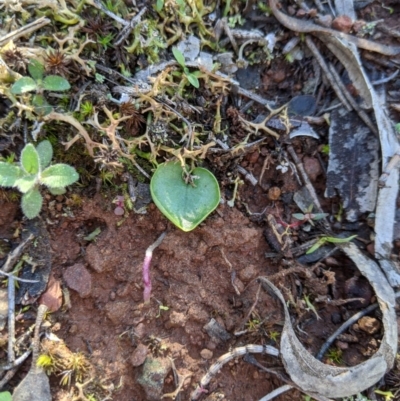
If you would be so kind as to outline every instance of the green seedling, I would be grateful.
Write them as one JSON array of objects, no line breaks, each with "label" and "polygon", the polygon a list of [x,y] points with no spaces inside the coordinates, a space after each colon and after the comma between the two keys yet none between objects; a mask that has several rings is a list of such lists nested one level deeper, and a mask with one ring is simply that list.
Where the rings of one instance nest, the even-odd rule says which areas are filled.
[{"label": "green seedling", "polygon": [[352,235],[352,236],[345,238],[340,238],[325,236],[321,237],[305,254],[309,254],[315,251],[320,247],[326,244],[327,243],[345,243],[349,242],[358,236],[356,235]]},{"label": "green seedling", "polygon": [[324,144],[321,149],[321,153],[325,155],[329,156],[330,151],[330,147],[329,144]]},{"label": "green seedling", "polygon": [[101,231],[100,227],[97,227],[96,229],[83,238],[84,240],[89,241],[94,241],[101,232]]},{"label": "green seedling", "polygon": [[343,351],[340,349],[336,348],[332,348],[328,350],[327,356],[328,360],[335,364],[340,365],[344,364],[343,363]]},{"label": "green seedling", "polygon": [[174,56],[178,63],[182,68],[185,75],[187,79],[192,86],[196,88],[199,88],[199,82],[197,77],[194,72],[192,74],[186,66],[184,55],[176,48],[174,47],[172,50]]},{"label": "green seedling", "polygon": [[278,342],[278,339],[280,335],[280,333],[276,331],[271,331],[268,333],[268,337],[273,341],[276,343]]},{"label": "green seedling", "polygon": [[258,326],[262,323],[261,322],[259,319],[255,318],[251,319],[246,323],[247,330],[251,332],[257,330]]},{"label": "green seedling", "polygon": [[391,401],[396,396],[390,391],[384,391],[377,389],[379,390],[374,390],[374,393],[381,395],[385,398],[385,401]]},{"label": "green seedling", "polygon": [[97,34],[97,43],[103,46],[104,50],[106,50],[110,47],[112,47],[112,42],[114,38],[115,35],[114,35],[111,33],[108,34],[104,36],[101,36]]},{"label": "green seedling", "polygon": [[159,307],[158,314],[157,313],[156,318],[159,318],[160,317],[162,312],[165,311],[169,311],[170,308],[169,307],[164,305],[158,301],[157,302],[159,303]]},{"label": "green seedling", "polygon": [[310,205],[307,209],[305,213],[296,213],[292,214],[292,217],[299,221],[297,225],[300,225],[309,222],[313,227],[314,225],[313,221],[317,221],[322,219],[328,216],[330,214],[326,213],[315,213],[317,214],[312,213],[313,205]]},{"label": "green seedling", "polygon": [[398,124],[395,124],[395,128],[396,134],[400,134],[400,123],[396,123]]},{"label": "green seedling", "polygon": [[36,113],[42,115],[48,115],[52,110],[52,106],[48,103],[43,94],[44,91],[51,91],[56,92],[70,90],[70,83],[63,77],[55,75],[51,75],[44,77],[44,66],[36,60],[31,60],[28,65],[28,69],[30,76],[22,77],[13,84],[11,88],[11,94],[20,95],[30,92],[37,92],[33,95],[32,102]]},{"label": "green seedling", "polygon": [[74,168],[66,164],[56,164],[49,166],[53,155],[53,149],[51,143],[47,140],[40,142],[36,149],[33,144],[27,144],[22,150],[19,164],[15,163],[11,164],[10,163],[0,162],[0,186],[7,187],[16,187],[23,194],[21,202],[22,211],[29,220],[38,216],[42,207],[43,199],[39,189],[42,184],[48,187],[51,193],[55,195],[59,195],[66,192],[65,187],[77,181],[79,176]]},{"label": "green seedling", "polygon": [[175,162],[168,162],[159,165],[151,180],[150,187],[152,198],[159,210],[173,223],[179,228],[186,232],[190,231],[197,227],[209,214],[217,208],[220,200],[220,191],[218,183],[214,175],[209,171],[203,168],[196,168],[191,171],[192,184],[185,182],[183,176],[185,172],[180,164]]},{"label": "green seedling", "polygon": [[317,318],[317,320],[320,320],[321,318],[318,314],[315,307],[314,306],[310,300],[308,295],[304,295],[304,302],[305,302],[307,307],[306,308],[307,311],[312,311],[314,313]]}]

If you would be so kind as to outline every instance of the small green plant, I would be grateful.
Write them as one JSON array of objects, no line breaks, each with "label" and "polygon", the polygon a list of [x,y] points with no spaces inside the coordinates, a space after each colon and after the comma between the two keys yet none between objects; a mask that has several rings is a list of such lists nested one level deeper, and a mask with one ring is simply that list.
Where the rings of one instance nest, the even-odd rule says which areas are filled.
[{"label": "small green plant", "polygon": [[343,363],[343,352],[341,349],[337,348],[330,348],[327,354],[327,356],[328,360],[332,362],[333,364],[342,365]]},{"label": "small green plant", "polygon": [[8,392],[1,392],[0,395],[0,401],[12,401],[12,397],[10,393]]},{"label": "small green plant", "polygon": [[315,315],[318,321],[319,320],[321,319],[317,312],[316,308],[314,306],[309,298],[309,296],[308,295],[304,295],[303,299],[306,305],[306,310],[308,311],[312,311]]},{"label": "small green plant", "polygon": [[220,191],[218,183],[214,175],[209,171],[203,168],[194,168],[190,173],[191,183],[184,179],[185,171],[179,163],[172,162],[168,162],[159,165],[151,180],[150,187],[152,198],[159,210],[173,223],[179,228],[186,232],[190,231],[197,227],[212,211],[216,209],[220,201]]},{"label": "small green plant", "polygon": [[325,236],[321,237],[305,254],[309,254],[315,251],[320,247],[326,244],[327,243],[345,243],[349,242],[358,236],[356,235],[352,235],[352,236],[345,238],[341,238]]},{"label": "small green plant", "polygon": [[161,12],[164,7],[164,0],[156,0],[155,10],[158,12]]},{"label": "small green plant", "polygon": [[79,176],[74,168],[66,164],[56,164],[49,166],[53,155],[53,149],[51,143],[47,140],[40,142],[36,149],[33,144],[27,144],[22,150],[19,164],[13,163],[0,162],[0,186],[7,187],[16,187],[23,194],[21,202],[22,211],[29,220],[38,216],[42,207],[43,199],[39,189],[40,185],[46,185],[52,194],[57,195],[65,193],[65,187],[77,181]]},{"label": "small green plant", "polygon": [[260,320],[256,318],[251,318],[246,324],[247,329],[251,332],[257,330],[257,329],[261,323],[261,321]]},{"label": "small green plant", "polygon": [[395,124],[395,128],[396,134],[400,134],[400,123],[396,123],[398,124]]},{"label": "small green plant", "polygon": [[176,48],[174,47],[172,50],[174,56],[177,61],[182,68],[185,75],[187,79],[192,86],[196,88],[199,88],[199,82],[197,77],[194,72],[192,74],[186,66],[184,55]]},{"label": "small green plant", "polygon": [[90,101],[86,101],[82,103],[80,107],[80,114],[82,118],[85,118],[90,116],[93,115],[95,110],[93,105]]},{"label": "small green plant", "polygon": [[313,205],[310,205],[307,209],[304,214],[302,213],[296,213],[292,214],[292,217],[299,221],[298,225],[303,224],[309,222],[313,227],[314,225],[313,221],[317,221],[322,219],[328,216],[330,214],[326,213],[312,213]]},{"label": "small green plant", "polygon": [[330,147],[329,144],[324,144],[323,146],[322,144],[321,153],[328,156],[329,156],[330,151]]},{"label": "small green plant", "polygon": [[45,115],[49,114],[52,110],[52,106],[48,103],[43,94],[44,91],[65,91],[70,89],[70,83],[64,78],[57,75],[51,75],[44,77],[44,66],[36,60],[31,60],[28,65],[28,69],[30,76],[22,77],[11,86],[11,94],[20,95],[30,92],[37,92],[33,95],[32,104],[35,108],[35,112],[38,114]]},{"label": "small green plant", "polygon": [[104,36],[97,35],[97,43],[103,46],[104,50],[106,50],[110,47],[112,46],[112,42],[114,38],[115,34],[114,36],[112,33],[110,33]]},{"label": "small green plant", "polygon": [[385,398],[385,401],[391,401],[396,396],[390,391],[385,391],[377,389],[378,390],[374,390],[374,393],[381,395]]},{"label": "small green plant", "polygon": [[270,331],[268,334],[268,336],[272,341],[276,343],[278,342],[278,338],[280,337],[280,333],[276,331]]}]

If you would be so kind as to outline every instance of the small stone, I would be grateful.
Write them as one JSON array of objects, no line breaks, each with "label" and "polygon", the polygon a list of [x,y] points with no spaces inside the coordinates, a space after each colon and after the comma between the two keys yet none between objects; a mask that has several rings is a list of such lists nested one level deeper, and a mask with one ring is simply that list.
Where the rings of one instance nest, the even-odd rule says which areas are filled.
[{"label": "small stone", "polygon": [[375,244],[376,243],[373,242],[369,243],[366,247],[366,249],[370,255],[374,256],[375,254]]},{"label": "small stone", "polygon": [[113,291],[111,291],[110,296],[110,300],[113,301],[116,299],[116,293]]},{"label": "small stone", "polygon": [[204,349],[200,351],[200,353],[201,357],[207,360],[208,360],[212,359],[213,355],[213,352],[212,351],[207,349]]},{"label": "small stone", "polygon": [[50,312],[56,312],[62,305],[62,294],[60,281],[55,279],[53,275],[51,275],[46,288],[45,292],[40,296],[39,300],[39,304],[43,304],[47,306]]},{"label": "small stone", "polygon": [[182,313],[174,311],[172,311],[169,316],[169,325],[171,328],[175,327],[184,327],[186,323],[187,319],[185,315]]},{"label": "small stone", "polygon": [[78,292],[79,296],[83,298],[90,296],[92,284],[91,279],[91,275],[84,265],[79,263],[74,265],[67,268],[63,275],[64,280],[65,280],[68,287]]},{"label": "small stone", "polygon": [[341,350],[345,350],[349,348],[349,344],[345,342],[341,341],[336,341],[336,343],[335,343],[337,347]]},{"label": "small stone", "polygon": [[137,381],[141,386],[146,394],[146,401],[158,401],[162,399],[164,383],[166,377],[171,369],[171,363],[169,359],[165,358],[155,358],[148,356],[145,361],[143,366],[142,371],[139,375]]},{"label": "small stone", "polygon": [[143,364],[144,363],[148,353],[148,347],[143,344],[139,344],[135,350],[133,352],[130,358],[130,363],[131,361],[132,366],[137,367]]},{"label": "small stone", "polygon": [[358,322],[359,328],[365,332],[369,334],[373,334],[377,333],[380,329],[381,325],[380,321],[375,318],[367,316],[365,316],[358,320]]},{"label": "small stone", "polygon": [[268,198],[273,201],[277,201],[280,198],[281,194],[281,189],[278,187],[274,187],[276,186],[272,187],[268,190]]},{"label": "small stone", "polygon": [[286,74],[285,74],[284,70],[279,70],[274,72],[272,78],[274,82],[279,83],[283,82],[286,78]]},{"label": "small stone", "polygon": [[123,301],[117,300],[118,301],[107,303],[105,307],[106,316],[116,325],[122,321],[126,322],[129,315],[129,319],[132,319],[131,308],[131,302],[127,300]]},{"label": "small stone", "polygon": [[252,153],[248,156],[248,160],[250,164],[256,164],[259,158],[259,153],[260,152],[256,151]]},{"label": "small stone", "polygon": [[311,181],[315,181],[318,176],[322,173],[322,169],[318,159],[311,157],[305,157],[304,156],[303,161],[304,168],[308,175]]},{"label": "small stone", "polygon": [[320,15],[318,19],[318,23],[321,25],[327,27],[325,28],[330,28],[332,25],[332,16],[330,15]]},{"label": "small stone", "polygon": [[69,334],[76,334],[76,333],[78,330],[78,328],[76,324],[73,324],[68,331]]},{"label": "small stone", "polygon": [[350,32],[352,28],[353,22],[351,18],[345,15],[341,15],[334,19],[332,23],[332,28],[345,33],[349,33]]},{"label": "small stone", "polygon": [[341,314],[337,312],[331,314],[331,320],[333,324],[337,324],[341,323],[342,319]]},{"label": "small stone", "polygon": [[139,338],[143,338],[146,334],[146,326],[142,323],[138,323],[136,327],[135,328],[135,332],[137,337]]},{"label": "small stone", "polygon": [[239,272],[239,277],[242,281],[247,282],[251,280],[257,276],[258,275],[258,271],[256,267],[255,266],[250,264],[251,265],[248,265],[243,269]]}]

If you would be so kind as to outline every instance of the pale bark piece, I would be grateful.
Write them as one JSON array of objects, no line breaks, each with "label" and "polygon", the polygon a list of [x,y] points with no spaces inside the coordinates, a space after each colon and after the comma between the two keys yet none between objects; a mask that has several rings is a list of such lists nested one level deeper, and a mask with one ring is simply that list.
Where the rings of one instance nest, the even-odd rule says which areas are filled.
[{"label": "pale bark piece", "polygon": [[379,157],[378,153],[379,143],[377,139],[363,123],[355,112],[348,112],[344,107],[331,112],[331,125],[329,131],[329,143],[330,149],[327,176],[327,186],[325,195],[330,198],[339,194],[342,200],[347,220],[356,221],[361,213],[370,212],[375,209],[379,175]]},{"label": "pale bark piece", "polygon": [[317,393],[325,397],[338,398],[351,396],[367,389],[380,380],[393,366],[397,351],[397,329],[395,309],[395,293],[376,263],[363,255],[356,245],[350,243],[340,246],[353,261],[368,280],[375,291],[382,314],[382,321],[385,330],[380,347],[376,353],[368,360],[358,365],[348,368],[336,367],[324,364],[312,356],[300,342],[296,336],[292,326],[290,316],[284,299],[280,291],[264,277],[260,277],[261,282],[266,284],[281,301],[284,309],[285,317],[285,323],[281,337],[281,356],[286,370],[293,382],[299,386],[305,393]]},{"label": "pale bark piece", "polygon": [[31,369],[27,375],[15,389],[12,397],[13,401],[51,401],[52,399],[50,388],[49,379],[45,372],[42,370]]},{"label": "pale bark piece", "polygon": [[354,9],[353,1],[351,0],[335,0],[335,5],[336,11],[338,16],[342,15],[346,15],[352,19],[353,21],[356,19],[356,15]]},{"label": "pale bark piece", "polygon": [[8,292],[7,288],[0,288],[0,330],[1,332],[4,328],[6,324],[8,316]]}]

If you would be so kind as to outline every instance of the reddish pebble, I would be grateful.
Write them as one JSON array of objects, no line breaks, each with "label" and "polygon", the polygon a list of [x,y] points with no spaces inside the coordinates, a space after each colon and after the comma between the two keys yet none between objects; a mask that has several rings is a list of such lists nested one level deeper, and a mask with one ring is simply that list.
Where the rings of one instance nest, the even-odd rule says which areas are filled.
[{"label": "reddish pebble", "polygon": [[118,216],[120,216],[124,215],[124,209],[121,207],[117,206],[114,211],[114,214]]},{"label": "reddish pebble", "polygon": [[132,366],[137,367],[143,364],[146,358],[148,353],[148,349],[145,345],[141,344],[139,344],[135,350],[133,352],[130,359]]},{"label": "reddish pebble", "polygon": [[279,70],[275,72],[274,73],[272,77],[272,78],[276,83],[280,83],[284,81],[286,79],[286,75],[284,71],[283,70]]},{"label": "reddish pebble", "polygon": [[308,175],[311,181],[315,181],[315,180],[322,172],[321,166],[319,162],[316,158],[306,156],[306,157],[303,158],[303,162],[304,168]]},{"label": "reddish pebble", "polygon": [[268,198],[273,201],[275,201],[279,199],[281,195],[281,189],[278,187],[271,187],[268,191]]},{"label": "reddish pebble", "polygon": [[213,359],[212,358],[213,356],[213,352],[207,349],[204,349],[200,351],[200,353],[201,357],[207,360]]},{"label": "reddish pebble", "polygon": [[353,22],[351,18],[345,15],[341,15],[334,19],[332,23],[332,28],[337,30],[341,32],[348,33],[350,32],[352,28]]},{"label": "reddish pebble", "polygon": [[78,263],[74,265],[67,268],[63,275],[65,281],[68,287],[76,291],[83,298],[90,296],[92,283],[91,282],[91,276],[87,269],[83,265]]},{"label": "reddish pebble", "polygon": [[368,244],[366,248],[370,255],[374,256],[375,254],[375,246],[374,242],[372,242]]}]

